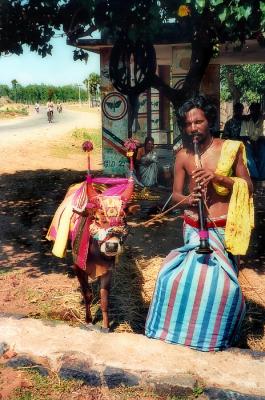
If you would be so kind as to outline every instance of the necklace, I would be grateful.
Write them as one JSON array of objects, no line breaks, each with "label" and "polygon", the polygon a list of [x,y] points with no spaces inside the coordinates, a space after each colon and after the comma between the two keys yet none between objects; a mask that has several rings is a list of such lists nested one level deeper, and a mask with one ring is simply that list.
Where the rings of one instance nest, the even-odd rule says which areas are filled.
[{"label": "necklace", "polygon": [[210,142],[203,151],[200,151],[199,155],[200,157],[211,147],[213,143],[214,138],[213,136]]}]

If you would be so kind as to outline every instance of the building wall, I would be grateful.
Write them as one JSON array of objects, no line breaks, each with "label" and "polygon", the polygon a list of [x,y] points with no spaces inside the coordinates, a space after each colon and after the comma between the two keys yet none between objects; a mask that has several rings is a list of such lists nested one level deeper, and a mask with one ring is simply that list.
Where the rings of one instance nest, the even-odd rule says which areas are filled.
[{"label": "building wall", "polygon": [[103,159],[103,166],[105,174],[124,175],[127,159],[124,153],[123,142],[128,133],[128,102],[126,97],[115,90],[109,78],[109,65],[110,49],[103,49],[101,53],[101,63],[100,67],[101,71],[101,93],[102,115]]},{"label": "building wall", "polygon": [[[110,175],[124,175],[126,172],[127,159],[124,152],[123,143],[128,137],[128,115],[129,105],[127,97],[119,93],[113,86],[109,78],[109,67],[110,49],[103,49],[101,53],[101,84],[102,124],[103,148],[103,163],[104,173]],[[148,134],[154,137],[156,144],[167,143],[167,136],[160,128],[161,117],[160,112],[160,103],[161,101],[159,92],[156,89],[152,88],[139,95],[139,106],[138,113],[132,128],[134,138],[138,138],[142,144]],[[163,115],[169,115],[168,111],[164,109]]]},{"label": "building wall", "polygon": [[[191,46],[186,44],[172,47],[172,81],[173,87],[177,88],[181,88],[189,69],[191,53]],[[216,105],[217,109],[220,109],[220,65],[216,64],[209,64],[203,79],[201,83],[200,89],[202,93],[211,97]],[[174,128],[175,135],[178,134],[178,130]],[[219,128],[219,121],[217,121],[217,125]]]},{"label": "building wall", "polygon": [[[103,154],[103,167],[106,174],[124,175],[126,171],[127,159],[124,152],[123,142],[128,138],[128,115],[129,105],[127,97],[119,93],[113,86],[109,78],[109,67],[110,49],[103,49],[101,52],[101,72],[102,116]],[[170,111],[170,106],[169,101],[161,96],[156,89],[152,88],[139,96],[139,105],[138,114],[133,125],[133,136],[139,139],[143,143],[148,133],[155,138],[155,143],[163,145],[172,144],[179,134],[174,117],[173,110]],[[191,51],[190,45],[180,45],[163,47],[163,54],[157,49],[157,56],[158,65],[157,72],[163,79],[176,88],[181,88],[189,68]],[[209,65],[207,72],[202,82],[201,88],[204,93],[212,96],[215,100],[218,107],[220,103],[219,94],[219,65]],[[175,132],[172,139],[171,131]]]}]

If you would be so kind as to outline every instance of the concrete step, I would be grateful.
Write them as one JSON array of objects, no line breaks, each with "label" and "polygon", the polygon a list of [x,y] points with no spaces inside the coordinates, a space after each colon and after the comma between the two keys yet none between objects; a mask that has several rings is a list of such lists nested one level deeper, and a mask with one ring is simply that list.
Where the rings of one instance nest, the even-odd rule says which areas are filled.
[{"label": "concrete step", "polygon": [[94,331],[90,331],[81,327],[72,327],[64,323],[27,318],[0,314],[0,352],[9,347],[17,353],[16,357],[9,360],[8,365],[13,367],[37,365],[41,373],[47,373],[50,369],[64,378],[75,378],[83,380],[87,383],[95,386],[106,385],[110,387],[118,386],[122,384],[131,386],[138,385],[152,388],[158,391],[168,392],[181,395],[194,393],[197,387],[204,387],[204,398],[213,399],[265,399],[265,373],[265,354],[234,348],[225,351],[213,353],[207,353],[196,351],[184,346],[168,344],[161,341],[149,339],[143,335],[127,333],[110,333],[106,334]]}]

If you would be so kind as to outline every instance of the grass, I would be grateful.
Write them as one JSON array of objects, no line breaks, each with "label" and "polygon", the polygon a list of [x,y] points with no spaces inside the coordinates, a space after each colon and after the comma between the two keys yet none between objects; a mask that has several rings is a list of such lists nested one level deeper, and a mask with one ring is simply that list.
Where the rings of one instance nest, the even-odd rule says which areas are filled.
[{"label": "grass", "polygon": [[9,118],[19,116],[24,116],[28,115],[28,109],[24,107],[11,107],[5,106],[7,107],[2,107],[0,110],[0,118]]},{"label": "grass", "polygon": [[12,270],[12,269],[8,267],[0,267],[0,276],[3,275],[8,274],[13,271]]},{"label": "grass", "polygon": [[24,369],[20,369],[26,376],[28,378],[29,384],[24,387],[17,388],[14,393],[9,399],[12,400],[60,400],[78,399],[105,400],[187,400],[195,400],[203,391],[198,391],[190,396],[170,395],[166,393],[157,393],[150,389],[139,387],[130,387],[122,386],[111,389],[104,387],[91,387],[86,385],[83,381],[70,379],[68,380],[62,379],[55,373],[53,373],[49,376],[42,376],[33,368]]},{"label": "grass", "polygon": [[75,128],[75,129],[67,133],[63,141],[54,142],[51,148],[51,155],[60,158],[66,158],[75,156],[76,153],[81,154],[81,147],[84,141],[89,140],[93,141],[94,151],[95,153],[100,152],[102,147],[102,143],[101,130],[99,129]]},{"label": "grass", "polygon": [[95,150],[97,150],[101,149],[102,145],[102,141],[101,130],[99,129],[76,128],[75,128],[71,133],[71,137],[78,141],[83,141],[81,142],[88,140],[92,141],[94,146]]},{"label": "grass", "polygon": [[[15,393],[10,400],[52,400],[61,399],[63,395],[69,395],[75,390],[77,390],[81,387],[83,383],[81,381],[67,380],[60,379],[57,374],[54,373],[49,376],[43,376],[33,369],[27,369],[27,375],[31,383],[31,387],[21,388],[16,389]],[[70,398],[68,396],[64,399]],[[25,371],[25,369],[22,370]]]}]

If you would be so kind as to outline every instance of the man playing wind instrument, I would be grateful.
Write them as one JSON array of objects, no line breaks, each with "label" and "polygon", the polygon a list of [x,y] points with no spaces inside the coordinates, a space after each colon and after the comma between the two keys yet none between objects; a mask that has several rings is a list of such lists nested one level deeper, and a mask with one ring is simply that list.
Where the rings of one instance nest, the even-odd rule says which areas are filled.
[{"label": "man playing wind instrument", "polygon": [[[201,351],[216,351],[230,347],[236,337],[245,312],[245,303],[237,277],[237,256],[246,253],[253,224],[253,216],[252,183],[246,165],[245,146],[239,141],[214,138],[211,132],[216,120],[216,109],[204,96],[198,96],[184,103],[178,111],[177,120],[183,135],[183,147],[177,154],[175,164],[175,173],[173,191],[173,200],[184,207],[184,246],[174,250],[166,257],[158,276],[146,323],[146,335],[151,338],[160,339],[170,343],[182,344]],[[206,229],[205,234],[211,250],[206,254],[201,254],[198,249],[200,242],[200,224],[198,212],[198,201],[204,204]],[[200,164],[196,163],[193,141],[194,134],[198,144]],[[188,194],[185,193],[186,182],[188,187]]]}]

